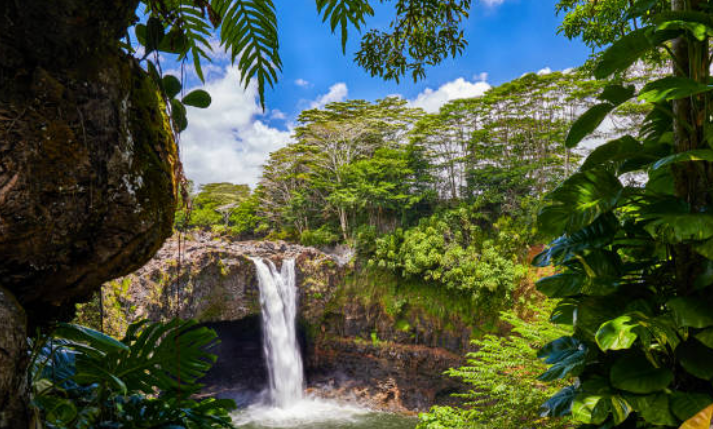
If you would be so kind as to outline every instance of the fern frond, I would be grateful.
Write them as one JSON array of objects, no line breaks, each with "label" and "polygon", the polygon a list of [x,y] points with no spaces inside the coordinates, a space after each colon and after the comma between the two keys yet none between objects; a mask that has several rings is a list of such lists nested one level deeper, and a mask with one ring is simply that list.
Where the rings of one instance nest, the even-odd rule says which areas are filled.
[{"label": "fern frond", "polygon": [[322,16],[323,23],[329,19],[332,33],[340,26],[342,50],[346,52],[346,45],[348,34],[348,24],[351,23],[357,30],[361,30],[361,26],[365,24],[365,20],[367,16],[373,16],[374,12],[367,0],[316,0],[317,10]]},{"label": "fern frond", "polygon": [[241,75],[241,82],[246,88],[253,79],[257,79],[258,91],[261,105],[264,109],[265,91],[266,84],[272,87],[277,80],[277,73],[282,69],[282,62],[279,53],[279,46],[277,28],[277,18],[274,5],[272,0],[212,0],[211,6],[221,18],[220,33],[221,45],[230,53],[232,62],[237,65]]}]

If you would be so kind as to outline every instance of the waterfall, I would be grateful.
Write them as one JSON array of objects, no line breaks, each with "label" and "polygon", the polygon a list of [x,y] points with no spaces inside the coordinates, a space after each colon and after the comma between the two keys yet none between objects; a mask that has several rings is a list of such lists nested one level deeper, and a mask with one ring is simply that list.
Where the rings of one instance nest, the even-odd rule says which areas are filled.
[{"label": "waterfall", "polygon": [[303,366],[296,334],[296,325],[297,293],[295,275],[295,261],[291,259],[284,260],[280,271],[278,271],[272,261],[259,258],[252,258],[256,268],[258,277],[263,324],[264,350],[268,370],[269,388],[269,396],[273,406],[285,408],[301,400],[303,395]]}]

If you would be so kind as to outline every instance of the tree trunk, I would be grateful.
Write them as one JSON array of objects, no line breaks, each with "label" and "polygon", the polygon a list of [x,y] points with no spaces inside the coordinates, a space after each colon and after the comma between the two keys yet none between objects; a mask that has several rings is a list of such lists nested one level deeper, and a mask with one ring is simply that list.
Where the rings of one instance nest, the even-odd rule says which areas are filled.
[{"label": "tree trunk", "polygon": [[21,429],[30,427],[31,415],[29,408],[29,390],[27,370],[28,362],[28,349],[25,313],[13,295],[7,290],[0,287],[0,348],[0,429]]},{"label": "tree trunk", "polygon": [[[674,151],[680,153],[705,147],[704,125],[706,118],[706,94],[673,101],[674,127]],[[672,167],[674,178],[676,196],[690,204],[692,213],[698,212],[711,202],[710,193],[707,185],[712,179],[710,163],[704,162],[675,163]],[[690,42],[683,37],[673,40],[672,48],[674,56],[673,69],[675,76],[689,78],[707,85],[709,76],[708,60],[709,44],[707,39],[702,42]],[[686,244],[675,245],[674,254],[678,283],[681,293],[685,294],[693,290],[693,283],[700,273],[703,257],[696,253],[690,245]],[[701,11],[702,0],[672,0],[672,11]]]}]

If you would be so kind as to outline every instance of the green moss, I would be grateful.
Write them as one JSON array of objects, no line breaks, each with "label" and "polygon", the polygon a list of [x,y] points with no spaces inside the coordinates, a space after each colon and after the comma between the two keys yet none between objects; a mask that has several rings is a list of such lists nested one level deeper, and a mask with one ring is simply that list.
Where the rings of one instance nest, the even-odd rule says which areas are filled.
[{"label": "green moss", "polygon": [[411,326],[409,322],[407,320],[403,319],[399,319],[396,323],[395,328],[403,332],[408,332],[411,330]]},{"label": "green moss", "polygon": [[377,305],[391,318],[396,329],[406,333],[416,329],[426,329],[455,332],[464,328],[479,331],[496,327],[497,318],[477,306],[472,300],[464,298],[455,293],[428,282],[410,279],[401,279],[387,271],[372,267],[347,275],[342,285],[337,290],[325,308],[325,314],[339,314],[347,303],[357,301],[366,307]]}]

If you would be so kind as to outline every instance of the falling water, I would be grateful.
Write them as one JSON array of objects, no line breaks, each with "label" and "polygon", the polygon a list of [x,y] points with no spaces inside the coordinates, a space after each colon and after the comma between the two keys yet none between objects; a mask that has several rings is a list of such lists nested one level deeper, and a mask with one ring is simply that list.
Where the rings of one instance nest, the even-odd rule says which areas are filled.
[{"label": "falling water", "polygon": [[284,260],[280,272],[271,261],[258,258],[252,258],[257,270],[263,321],[264,350],[267,362],[269,383],[266,402],[261,401],[253,404],[233,414],[233,421],[236,426],[248,429],[278,428],[311,429],[392,427],[397,428],[412,428],[414,423],[406,420],[405,425],[390,426],[387,418],[374,413],[365,408],[318,398],[303,394],[303,366],[296,335],[296,297],[295,260]]},{"label": "falling water", "polygon": [[296,300],[297,294],[295,278],[295,261],[291,259],[284,260],[280,271],[278,271],[272,261],[259,258],[252,258],[257,270],[263,322],[264,350],[268,369],[269,389],[269,396],[273,406],[280,408],[286,408],[300,401],[303,395],[303,366],[296,334]]}]

